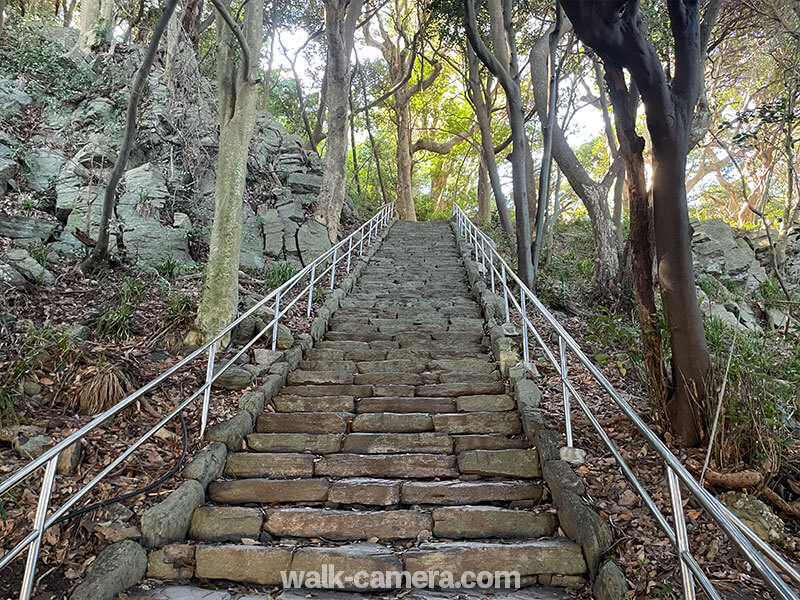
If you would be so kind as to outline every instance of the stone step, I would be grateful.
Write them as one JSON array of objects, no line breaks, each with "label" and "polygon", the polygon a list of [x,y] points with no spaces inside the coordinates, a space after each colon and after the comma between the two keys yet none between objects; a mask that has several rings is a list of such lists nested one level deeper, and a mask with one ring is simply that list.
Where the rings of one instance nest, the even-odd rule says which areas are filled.
[{"label": "stone step", "polygon": [[424,413],[406,413],[374,412],[357,414],[352,422],[351,431],[361,433],[400,432],[424,432],[433,430],[433,420],[430,414]]},{"label": "stone step", "polygon": [[398,455],[390,454],[365,455],[361,454],[334,454],[322,457],[316,463],[314,469],[315,474],[319,476],[342,477],[370,477],[416,479],[449,478],[458,477],[458,471],[456,467],[456,459],[453,455],[424,453]]},{"label": "stone step", "polygon": [[332,504],[341,504],[348,505],[353,504],[371,506],[391,506],[400,504],[400,494],[401,480],[393,479],[383,479],[363,477],[342,478],[332,482],[327,501]]},{"label": "stone step", "polygon": [[297,503],[314,503],[326,501],[331,484],[327,478],[284,479],[248,478],[244,479],[210,482],[208,490],[209,501],[226,504],[252,504]]},{"label": "stone step", "polygon": [[260,453],[237,452],[228,454],[226,463],[225,474],[232,477],[257,477],[276,478],[299,477],[311,477],[314,473],[314,455],[295,453]]},{"label": "stone step", "polygon": [[244,538],[259,539],[264,520],[264,515],[260,509],[231,506],[202,506],[195,509],[192,514],[188,536],[192,539],[207,542],[217,542],[240,541]]},{"label": "stone step", "polygon": [[533,539],[552,535],[557,527],[558,519],[555,512],[535,512],[528,510],[512,510],[489,506],[460,506],[436,508],[432,511],[434,535],[439,538],[464,539],[521,538]]},{"label": "stone step", "polygon": [[409,397],[398,397],[366,397],[358,399],[355,404],[356,413],[380,413],[384,412],[397,413],[453,413],[456,409],[456,402],[451,398]]},{"label": "stone step", "polygon": [[292,386],[331,384],[354,384],[354,376],[352,372],[344,371],[307,371],[300,368],[289,373],[287,377],[287,385]]},{"label": "stone step", "polygon": [[470,505],[488,502],[538,502],[542,495],[542,486],[540,482],[508,480],[492,481],[478,481],[432,481],[428,482],[412,481],[403,483],[401,490],[401,503],[408,505]]},{"label": "stone step", "polygon": [[342,385],[320,384],[318,385],[294,385],[286,386],[283,390],[283,394],[307,397],[332,396],[348,396],[356,398],[373,395],[372,386],[366,385]]},{"label": "stone step", "polygon": [[[481,542],[427,543],[397,553],[391,548],[374,543],[357,543],[338,546],[224,545],[198,545],[195,550],[195,574],[197,578],[274,586],[282,585],[282,575],[287,572],[322,573],[330,570],[341,575],[341,581],[354,581],[365,573],[392,574],[383,581],[385,589],[399,587],[403,584],[402,572],[449,572],[456,582],[465,576],[472,583],[479,572],[518,572],[521,578],[539,577],[549,582],[574,584],[582,581],[587,569],[580,546],[570,541],[555,539],[529,541],[506,544]],[[498,587],[516,587],[523,582],[511,578],[495,582]],[[337,581],[321,579],[321,587],[336,587]],[[334,600],[334,595],[325,597]]]},{"label": "stone step", "polygon": [[536,449],[512,449],[490,450],[481,449],[467,451],[460,453],[457,460],[458,467],[461,473],[493,477],[535,478],[540,476],[538,453]]},{"label": "stone step", "polygon": [[272,399],[272,405],[276,412],[353,412],[355,403],[353,396],[327,396],[307,397],[282,393]]},{"label": "stone step", "polygon": [[423,396],[440,397],[453,397],[484,394],[505,394],[505,384],[501,381],[477,381],[475,382],[453,382],[436,384],[422,385],[417,388],[417,395]]},{"label": "stone step", "polygon": [[[421,433],[353,433],[346,436],[343,446],[342,451],[359,454],[402,454],[414,452],[421,453],[451,453],[453,449],[453,443],[451,437],[445,434],[429,432]],[[477,461],[468,458],[465,464],[471,464]]]},{"label": "stone step", "polygon": [[465,435],[455,435],[451,436],[454,442],[454,452],[459,453],[471,450],[483,449],[492,450],[515,448],[526,448],[528,444],[527,440],[523,437],[514,438],[503,435],[489,434],[467,434]]},{"label": "stone step", "polygon": [[424,512],[408,510],[360,511],[335,510],[319,508],[282,508],[267,511],[263,529],[273,536],[284,537],[319,538],[338,541],[355,541],[376,538],[383,540],[415,539],[424,532],[433,530],[433,520],[430,514]]},{"label": "stone step", "polygon": [[355,361],[336,360],[331,360],[327,359],[323,360],[315,360],[305,359],[298,364],[299,368],[308,371],[342,371],[351,373],[355,373],[357,370]]},{"label": "stone step", "polygon": [[256,431],[260,433],[321,433],[344,434],[347,428],[348,422],[354,415],[350,413],[340,412],[276,412],[274,413],[263,413],[257,418]]},{"label": "stone step", "polygon": [[390,385],[419,386],[438,381],[438,375],[434,374],[430,374],[426,377],[418,373],[374,372],[362,374],[361,373],[354,375],[354,383],[361,385],[366,385],[383,386]]},{"label": "stone step", "polygon": [[433,416],[434,426],[435,431],[452,434],[496,434],[515,435],[521,432],[521,426],[519,418],[516,412],[490,412],[468,412],[453,414],[440,413]]},{"label": "stone step", "polygon": [[293,452],[297,453],[308,452],[315,454],[330,454],[341,450],[343,434],[332,434],[287,433],[255,433],[247,436],[247,446],[249,450],[256,452]]}]

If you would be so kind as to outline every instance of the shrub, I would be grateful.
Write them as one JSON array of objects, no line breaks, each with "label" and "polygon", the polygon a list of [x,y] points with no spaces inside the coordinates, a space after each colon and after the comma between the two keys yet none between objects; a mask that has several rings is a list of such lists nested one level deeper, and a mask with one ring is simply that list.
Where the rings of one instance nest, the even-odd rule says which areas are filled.
[{"label": "shrub", "polygon": [[143,281],[126,275],[121,285],[117,304],[106,309],[97,319],[95,323],[95,330],[101,335],[119,339],[129,337],[131,322],[146,289],[146,285]]},{"label": "shrub", "polygon": [[300,271],[293,262],[286,261],[271,262],[266,268],[263,276],[264,284],[264,292],[269,293],[281,285],[289,280]]}]

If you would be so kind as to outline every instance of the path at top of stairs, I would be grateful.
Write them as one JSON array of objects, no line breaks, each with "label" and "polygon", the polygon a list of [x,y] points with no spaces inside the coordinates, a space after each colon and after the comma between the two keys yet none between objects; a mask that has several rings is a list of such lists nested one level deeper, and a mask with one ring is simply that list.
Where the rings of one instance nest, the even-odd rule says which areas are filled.
[{"label": "path at top of stairs", "polygon": [[[329,332],[306,355],[266,412],[260,415],[243,451],[229,454],[224,478],[209,484],[207,504],[194,511],[189,534],[194,549],[194,578],[280,586],[282,571],[314,571],[330,564],[349,576],[358,571],[451,571],[456,579],[466,572],[519,571],[526,595],[496,597],[556,599],[564,594],[538,586],[583,586],[587,568],[579,546],[557,534],[556,512],[541,502],[544,494],[537,453],[522,433],[516,406],[484,343],[484,318],[470,293],[452,229],[447,222],[419,223],[397,222],[331,320]],[[405,598],[456,598],[446,593],[426,591]],[[328,591],[319,598],[336,598]]]}]

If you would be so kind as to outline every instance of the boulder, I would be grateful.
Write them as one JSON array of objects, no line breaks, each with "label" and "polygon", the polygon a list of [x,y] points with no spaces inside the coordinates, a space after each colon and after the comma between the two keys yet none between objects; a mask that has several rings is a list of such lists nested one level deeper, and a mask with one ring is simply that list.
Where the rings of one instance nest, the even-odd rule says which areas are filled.
[{"label": "boulder", "polygon": [[51,284],[55,281],[53,275],[34,259],[30,255],[26,250],[20,248],[16,248],[9,251],[6,255],[6,259],[14,268],[17,271],[29,281],[40,285],[45,284]]},{"label": "boulder", "polygon": [[298,252],[305,264],[309,264],[315,259],[331,248],[331,244],[329,238],[327,228],[322,224],[314,220],[309,220],[300,226],[297,236],[297,246]]},{"label": "boulder", "polygon": [[17,164],[13,159],[0,156],[0,195],[5,194],[8,188],[8,183],[14,176],[17,170]]},{"label": "boulder", "polygon": [[259,230],[260,225],[256,215],[248,204],[245,204],[243,208],[242,243],[240,254],[240,267],[244,269],[253,270],[258,270],[263,268],[265,264],[264,257],[264,239]]},{"label": "boulder", "polygon": [[6,263],[0,262],[0,289],[21,287],[25,285],[26,281],[25,277],[21,274],[11,265]]},{"label": "boulder", "polygon": [[71,600],[114,600],[119,592],[137,583],[145,574],[147,563],[147,553],[139,544],[130,540],[126,540],[111,545],[104,549],[90,566],[86,576],[71,595]]},{"label": "boulder", "polygon": [[20,215],[12,215],[0,214],[0,236],[9,237],[13,239],[39,239],[45,242],[51,237],[58,227],[58,223],[53,221]]},{"label": "boulder", "polygon": [[[252,373],[233,363],[223,372],[219,376],[213,383],[213,387],[218,388],[232,390],[239,390],[249,386],[252,380]],[[222,368],[225,363],[218,363],[215,367],[215,372]]]},{"label": "boulder", "polygon": [[204,487],[196,480],[190,479],[185,482],[160,503],[145,510],[141,517],[141,525],[142,539],[147,547],[160,547],[172,542],[184,540],[188,530],[192,513],[205,499]]},{"label": "boulder", "polygon": [[[290,329],[286,326],[279,323],[278,326],[276,347],[281,350],[285,350],[292,347],[294,343],[294,338]],[[268,339],[271,343],[272,337],[272,331],[271,329],[267,336]]]},{"label": "boulder", "polygon": [[757,535],[766,542],[777,544],[783,548],[792,549],[791,537],[786,533],[784,523],[765,503],[751,495],[743,492],[730,491],[722,494],[717,498],[736,516]]},{"label": "boulder", "polygon": [[34,148],[26,153],[23,159],[25,170],[24,176],[30,188],[36,191],[42,191],[48,188],[51,183],[55,181],[66,159],[62,153],[56,150],[45,148]]},{"label": "boulder", "polygon": [[27,459],[33,459],[42,455],[47,448],[53,444],[53,438],[47,435],[42,434],[29,437],[23,435],[18,438],[14,445],[14,449],[18,453],[20,457]]},{"label": "boulder", "polygon": [[[290,173],[287,179],[287,184],[290,190],[294,193],[309,193],[318,194],[321,188],[322,180],[322,175],[299,172],[294,173]],[[286,163],[283,163],[284,168],[287,168]]]},{"label": "boulder", "polygon": [[0,78],[0,118],[4,118],[18,114],[24,107],[32,103],[32,99],[28,94],[21,90],[16,86],[15,82],[4,78]]}]

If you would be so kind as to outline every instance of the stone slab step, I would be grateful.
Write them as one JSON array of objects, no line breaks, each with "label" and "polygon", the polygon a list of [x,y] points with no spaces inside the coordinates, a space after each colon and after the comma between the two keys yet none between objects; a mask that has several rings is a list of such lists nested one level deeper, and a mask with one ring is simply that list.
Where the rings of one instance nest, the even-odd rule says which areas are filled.
[{"label": "stone slab step", "polygon": [[525,538],[531,539],[553,535],[558,522],[556,512],[535,512],[528,510],[512,510],[489,506],[459,506],[436,508],[432,513],[434,522],[433,531],[434,535],[439,538],[464,539],[511,538]]},{"label": "stone slab step", "polygon": [[468,413],[445,414],[435,414],[433,418],[435,431],[453,434],[486,434],[490,433],[512,435],[520,433],[521,427],[519,416],[514,412],[466,412]]},{"label": "stone slab step", "polygon": [[453,478],[458,476],[455,457],[451,455],[418,453],[420,454],[382,455],[338,454],[329,455],[318,459],[315,465],[315,474],[319,476],[344,477],[373,477],[414,479]]},{"label": "stone slab step", "polygon": [[415,395],[437,397],[453,397],[486,394],[505,394],[505,384],[501,381],[478,381],[476,382],[455,382],[425,385],[419,386]]},{"label": "stone slab step", "polygon": [[365,397],[359,399],[354,406],[357,413],[380,413],[384,412],[399,413],[453,413],[456,409],[456,402],[450,398],[408,397]]},{"label": "stone slab step", "polygon": [[497,476],[521,478],[535,478],[540,476],[538,453],[536,449],[507,449],[491,450],[482,449],[462,452],[458,456],[458,466],[461,473],[474,474],[485,476]]},{"label": "stone slab step", "polygon": [[195,509],[192,515],[188,534],[191,539],[208,542],[239,541],[244,538],[258,539],[264,522],[264,515],[260,509],[231,506],[202,506]]},{"label": "stone slab step", "polygon": [[330,454],[341,450],[343,434],[283,433],[255,433],[247,436],[247,445],[249,450],[256,452],[309,452],[315,454]]},{"label": "stone slab step", "polygon": [[378,386],[384,387],[388,385],[417,386],[421,386],[438,380],[438,375],[432,374],[428,377],[424,377],[422,374],[401,372],[402,373],[390,372],[372,372],[364,374],[355,374],[353,377],[354,383],[359,384]]},{"label": "stone slab step", "polygon": [[289,373],[287,377],[287,385],[298,385],[340,384],[353,384],[353,373],[346,371],[307,371],[298,369]]},{"label": "stone slab step", "polygon": [[365,433],[396,432],[424,432],[433,430],[433,419],[429,413],[407,413],[373,412],[357,414],[352,422],[351,431]]},{"label": "stone slab step", "polygon": [[209,500],[216,503],[233,504],[263,504],[267,505],[275,503],[323,502],[327,500],[331,482],[325,478],[286,479],[249,478],[229,481],[214,481],[209,484],[208,492]]},{"label": "stone slab step", "polygon": [[[330,569],[342,576],[342,581],[354,581],[358,573],[393,573],[392,577],[384,578],[384,584],[387,589],[402,584],[401,572],[449,572],[457,581],[471,572],[474,577],[482,571],[499,572],[517,571],[523,577],[543,575],[581,578],[587,571],[580,546],[572,542],[558,539],[529,541],[507,544],[478,542],[432,543],[410,548],[398,554],[391,549],[375,543],[360,543],[337,546],[313,546],[207,545],[198,545],[195,550],[195,573],[197,578],[269,585],[281,585],[281,573],[290,572],[321,573]],[[497,587],[513,587],[522,582],[511,578]],[[330,586],[336,586],[335,581],[328,581]],[[333,596],[322,596],[331,600]]]},{"label": "stone slab step", "polygon": [[299,368],[308,371],[343,371],[352,373],[356,372],[356,363],[353,361],[349,361],[333,359],[323,359],[311,360],[307,358],[299,363]]},{"label": "stone slab step", "polygon": [[469,434],[465,435],[456,435],[452,436],[454,443],[454,452],[459,453],[471,450],[483,449],[494,450],[512,448],[525,448],[529,445],[525,438],[514,438],[503,435],[485,434]]},{"label": "stone slab step", "polygon": [[232,477],[257,477],[276,478],[299,477],[311,477],[314,473],[314,455],[294,453],[261,453],[236,452],[228,454],[226,463],[225,474]]},{"label": "stone slab step", "polygon": [[338,479],[332,483],[328,497],[329,503],[349,505],[353,504],[371,506],[392,506],[400,503],[400,493],[401,481],[394,479],[383,479],[360,477]]},{"label": "stone slab step", "polygon": [[479,481],[442,481],[422,482],[414,481],[404,482],[401,487],[401,503],[408,505],[422,504],[441,505],[470,505],[488,502],[498,502],[539,501],[542,495],[542,486],[540,482],[518,481],[514,480],[498,481]]},{"label": "stone slab step", "polygon": [[368,397],[373,395],[373,391],[372,386],[366,385],[342,385],[323,384],[319,385],[291,385],[283,388],[283,394],[307,397],[332,396]]},{"label": "stone slab step", "polygon": [[455,399],[457,412],[501,412],[513,410],[515,407],[515,403],[512,397],[508,395],[476,395],[472,396],[461,396]]},{"label": "stone slab step", "polygon": [[306,396],[298,396],[283,393],[273,398],[272,404],[277,412],[339,412],[350,413],[354,411],[354,398],[351,396],[320,396],[316,397]]},{"label": "stone slab step", "polygon": [[374,537],[383,540],[415,539],[424,532],[430,532],[433,527],[433,519],[429,513],[407,510],[367,511],[353,511],[309,508],[283,508],[266,511],[264,529],[273,536],[284,537],[319,538],[338,541],[351,541],[366,540]]},{"label": "stone slab step", "polygon": [[348,422],[354,415],[350,413],[336,412],[317,412],[289,413],[278,412],[274,413],[263,413],[257,418],[256,431],[262,433],[333,433],[343,434],[346,430]]},{"label": "stone slab step", "polygon": [[343,446],[341,451],[362,454],[402,454],[414,452],[423,453],[451,453],[453,449],[452,439],[446,434],[431,432],[423,432],[419,433],[352,433],[346,436]]}]

